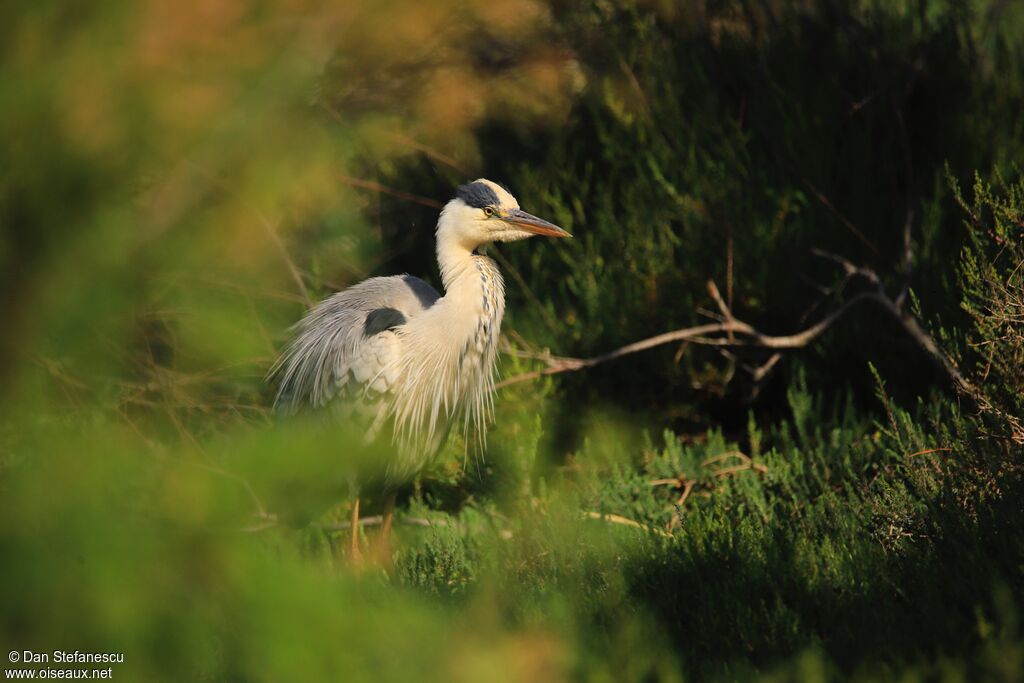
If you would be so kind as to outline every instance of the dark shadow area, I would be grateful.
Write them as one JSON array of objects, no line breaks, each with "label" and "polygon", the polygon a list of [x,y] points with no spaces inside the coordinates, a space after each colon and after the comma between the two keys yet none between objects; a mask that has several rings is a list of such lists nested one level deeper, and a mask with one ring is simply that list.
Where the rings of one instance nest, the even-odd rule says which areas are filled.
[{"label": "dark shadow area", "polygon": [[[697,554],[687,548],[685,518],[680,546],[628,569],[631,592],[656,616],[664,633],[670,635],[693,676],[714,678],[738,667],[768,671],[814,643],[846,674],[888,666],[907,666],[944,657],[971,661],[983,641],[980,623],[1024,611],[1022,512],[1020,502],[1024,487],[1018,479],[997,498],[987,500],[968,518],[950,491],[939,496],[923,515],[926,523],[898,549],[882,547],[886,529],[876,528],[880,520],[865,518],[857,528],[829,528],[828,515],[842,514],[837,510],[818,516],[812,506],[807,516],[817,516],[822,540],[816,549],[795,547],[793,539],[801,537],[799,518],[771,524],[751,532],[756,542],[717,545]],[[815,562],[800,553],[850,552],[848,573],[842,576],[814,575]],[[1010,622],[996,628],[1014,628]]]}]

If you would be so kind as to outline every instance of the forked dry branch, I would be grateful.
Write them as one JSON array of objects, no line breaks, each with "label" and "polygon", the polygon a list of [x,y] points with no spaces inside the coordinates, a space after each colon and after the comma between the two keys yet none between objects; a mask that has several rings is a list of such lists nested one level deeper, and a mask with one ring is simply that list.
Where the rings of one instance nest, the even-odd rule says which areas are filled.
[{"label": "forked dry branch", "polygon": [[[746,348],[770,349],[777,351],[758,367],[743,366],[756,382],[762,381],[778,363],[782,352],[806,347],[827,331],[849,311],[860,303],[872,302],[890,314],[907,335],[947,378],[958,395],[976,407],[986,408],[988,404],[981,392],[966,379],[948,356],[912,313],[905,306],[909,285],[904,281],[899,295],[894,298],[887,293],[881,279],[872,268],[856,265],[842,256],[816,249],[812,253],[837,265],[842,269],[844,277],[840,287],[855,279],[863,280],[868,286],[867,290],[857,293],[812,325],[789,335],[768,335],[736,317],[712,280],[707,283],[708,292],[722,314],[718,322],[679,329],[634,342],[600,355],[588,358],[554,356],[549,353],[523,354],[543,362],[546,367],[507,378],[498,384],[499,388],[545,376],[587,369],[621,357],[676,342],[684,342],[735,350]],[[907,248],[904,254],[904,277],[909,277],[911,258]]]}]

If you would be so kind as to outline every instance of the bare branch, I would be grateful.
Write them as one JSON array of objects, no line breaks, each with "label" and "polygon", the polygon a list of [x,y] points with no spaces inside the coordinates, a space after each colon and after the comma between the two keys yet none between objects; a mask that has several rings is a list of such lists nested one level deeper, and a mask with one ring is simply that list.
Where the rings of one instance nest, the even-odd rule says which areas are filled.
[{"label": "bare branch", "polygon": [[682,507],[688,498],[696,484],[696,482],[692,480],[687,480],[683,486],[683,490],[676,502],[676,506]]},{"label": "bare branch", "polygon": [[896,305],[902,308],[909,289],[913,269],[912,226],[914,216],[913,203],[914,173],[911,152],[904,118],[901,110],[894,105],[894,110],[898,125],[899,140],[903,158],[905,180],[907,187],[907,201],[906,216],[903,228],[903,241],[901,257],[901,265],[903,281],[900,292],[895,300]]},{"label": "bare branch", "polygon": [[769,357],[762,365],[753,368],[746,366],[749,373],[754,383],[758,384],[764,380],[771,372],[782,358],[782,352],[776,352]]},{"label": "bare branch", "polygon": [[449,167],[463,175],[468,175],[471,173],[455,159],[430,146],[416,140],[402,133],[393,131],[389,135],[393,138],[401,142],[422,153],[426,156]]},{"label": "bare branch", "polygon": [[722,319],[727,323],[733,323],[734,320],[730,305],[723,299],[716,285],[712,279],[707,282],[707,290],[717,305],[722,315]]},{"label": "bare branch", "polygon": [[559,329],[558,323],[541,300],[540,300],[535,293],[512,263],[503,255],[496,245],[493,244],[488,247],[488,253],[494,257],[505,271],[511,275],[521,289],[526,295],[535,310],[540,312],[545,322],[552,331]]},{"label": "bare branch", "polygon": [[[458,524],[444,519],[431,519],[416,517],[396,517],[394,523],[410,526],[421,527],[439,527],[458,526]],[[273,514],[256,515],[260,522],[238,530],[244,533],[256,533],[279,526],[279,519]],[[347,521],[332,523],[314,523],[309,526],[326,531],[344,531],[352,528],[352,523]],[[382,515],[373,515],[359,518],[358,523],[360,527],[378,526],[383,524],[384,519]]]},{"label": "bare branch", "polygon": [[314,302],[310,296],[304,281],[294,261],[291,257],[277,230],[277,222],[271,220],[266,217],[259,211],[253,208],[253,210],[279,252],[289,271],[303,300],[308,307],[312,307]]},{"label": "bare branch", "polygon": [[823,206],[827,209],[852,233],[877,256],[881,256],[880,252],[874,244],[847,218],[846,218],[816,186],[804,177],[803,181]]},{"label": "bare branch", "polygon": [[[433,520],[425,518],[413,517],[395,517],[395,523],[419,527],[444,527],[451,526],[449,520],[439,519]],[[315,524],[314,527],[328,531],[338,531],[351,529],[352,523],[348,521],[341,521],[341,522],[326,524]],[[383,524],[383,515],[374,515],[373,516],[361,517],[358,521],[359,527],[377,526]]]},{"label": "bare branch", "polygon": [[922,455],[935,453],[940,452],[952,452],[953,449],[948,447],[937,447],[924,450],[909,454],[905,457],[910,458]]},{"label": "bare branch", "polygon": [[[508,378],[497,384],[498,388],[544,376],[585,369],[628,355],[678,341],[687,341],[701,345],[723,347],[754,347],[774,349],[792,349],[804,347],[822,334],[854,305],[865,300],[871,300],[878,296],[873,293],[862,293],[851,299],[813,326],[793,335],[775,336],[763,334],[745,322],[734,320],[730,322],[709,324],[676,330],[635,342],[598,356],[590,358],[554,357],[538,359],[548,364],[546,368]],[[712,336],[731,333],[742,336],[731,341],[727,338]]]},{"label": "bare branch", "polygon": [[[765,348],[779,351],[803,348],[819,337],[856,305],[866,301],[875,302],[890,314],[924,353],[947,377],[958,394],[979,406],[987,404],[982,395],[959,371],[934,340],[915,318],[884,293],[880,279],[872,269],[856,266],[843,257],[819,250],[816,254],[840,264],[848,276],[857,275],[876,285],[877,290],[858,293],[815,324],[799,332],[788,335],[766,335],[748,324],[733,317],[713,282],[709,282],[708,289],[727,321],[679,329],[635,342],[601,355],[589,358],[555,357],[539,357],[548,367],[508,378],[497,384],[499,388],[545,376],[585,369],[628,355],[674,342],[685,341],[707,346]],[[779,361],[774,355],[757,373],[762,377]],[[736,335],[733,339],[721,335]]]},{"label": "bare branch", "polygon": [[751,462],[751,458],[740,451],[733,450],[725,452],[707,459],[702,462],[702,466],[706,467],[721,462],[730,458],[736,458],[747,465]]},{"label": "bare branch", "polygon": [[909,292],[914,263],[912,245],[912,226],[914,215],[913,209],[908,207],[903,229],[903,249],[901,257],[902,265],[902,274],[903,282],[900,291],[895,300],[895,302],[901,309],[904,304],[906,297]]},{"label": "bare branch", "polygon": [[395,189],[377,182],[353,177],[345,175],[338,176],[341,181],[351,186],[393,196],[400,199],[432,208],[438,209],[443,208],[443,204],[435,200]]},{"label": "bare branch", "polygon": [[844,257],[822,249],[816,248],[811,248],[811,253],[816,256],[834,262],[842,268],[847,278],[851,278],[857,276],[861,277],[877,287],[881,287],[881,281],[877,274],[871,268],[857,266]]},{"label": "bare branch", "polygon": [[587,511],[583,512],[584,518],[599,520],[631,527],[636,528],[665,537],[671,538],[673,534],[658,528],[648,526],[627,518],[614,514],[606,514],[593,511]]}]

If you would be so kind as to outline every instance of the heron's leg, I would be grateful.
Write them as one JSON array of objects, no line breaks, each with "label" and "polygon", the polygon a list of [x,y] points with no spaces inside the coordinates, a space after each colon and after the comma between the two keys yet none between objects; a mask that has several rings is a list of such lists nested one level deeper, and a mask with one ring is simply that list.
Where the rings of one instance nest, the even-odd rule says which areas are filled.
[{"label": "heron's leg", "polygon": [[349,496],[352,502],[351,515],[351,532],[349,560],[354,563],[361,563],[362,557],[359,546],[359,536],[360,526],[359,522],[360,506],[360,488],[358,480],[354,472],[348,472],[348,480]]},{"label": "heron's leg", "polygon": [[351,535],[350,558],[352,561],[357,562],[361,560],[361,554],[358,541],[359,533],[359,515],[360,501],[358,496],[355,496],[353,500],[351,519]]},{"label": "heron's leg", "polygon": [[397,494],[392,492],[388,496],[385,502],[385,507],[383,516],[382,531],[382,539],[386,544],[389,540],[392,527]]},{"label": "heron's leg", "polygon": [[387,496],[383,514],[381,535],[375,553],[377,561],[384,565],[384,567],[390,571],[391,565],[391,552],[390,537],[393,524],[396,494],[392,493]]}]

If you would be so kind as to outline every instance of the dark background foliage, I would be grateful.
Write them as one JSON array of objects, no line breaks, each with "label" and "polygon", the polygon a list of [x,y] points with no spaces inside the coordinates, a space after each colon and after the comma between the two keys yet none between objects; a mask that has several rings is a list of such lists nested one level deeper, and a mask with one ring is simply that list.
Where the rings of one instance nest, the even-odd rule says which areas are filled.
[{"label": "dark background foliage", "polygon": [[[510,286],[512,323],[530,339],[565,355],[590,356],[643,337],[703,321],[696,308],[712,306],[703,286],[710,277],[731,291],[735,314],[772,333],[794,332],[828,308],[814,285],[829,285],[839,276],[833,266],[810,253],[815,246],[872,267],[894,284],[902,275],[904,224],[910,221],[915,261],[911,284],[928,318],[963,325],[953,260],[969,238],[944,180],[946,164],[955,178],[970,180],[975,171],[1019,159],[1021,142],[1019,86],[1007,83],[1019,60],[1018,16],[1003,4],[975,15],[956,5],[923,4],[907,12],[867,11],[864,15],[840,4],[803,7],[724,3],[690,11],[570,3],[557,8],[559,38],[580,60],[589,85],[563,126],[541,133],[493,123],[480,133],[488,175],[500,178],[578,235],[571,244],[505,250],[526,286]],[[565,381],[577,400],[604,400],[627,393],[638,411],[656,411],[659,425],[668,417],[705,412],[724,389],[713,368],[715,354],[689,353],[676,364],[672,347]],[[873,362],[908,398],[928,389],[930,368],[882,311],[866,309],[858,311],[805,360],[821,386],[871,396],[874,385],[865,361]],[[430,187],[429,195],[443,197],[458,173],[421,161],[387,179],[397,187]],[[429,232],[421,231],[420,239],[380,270],[433,271]],[[430,225],[434,212],[398,201],[382,220],[385,232],[405,235],[410,211],[417,225]],[[726,419],[746,397],[741,392],[717,417]],[[708,390],[693,389],[694,377],[707,374]],[[778,390],[760,403],[768,410],[779,399]]]}]

